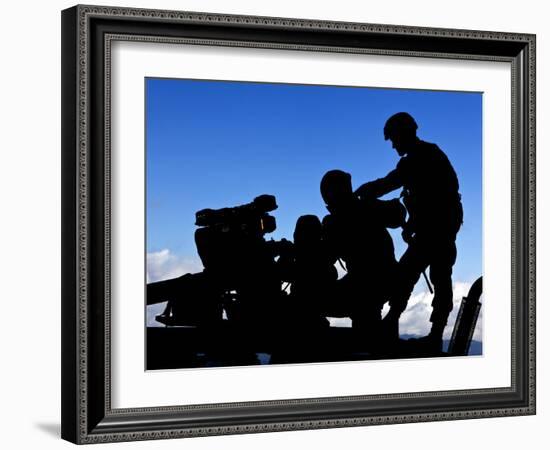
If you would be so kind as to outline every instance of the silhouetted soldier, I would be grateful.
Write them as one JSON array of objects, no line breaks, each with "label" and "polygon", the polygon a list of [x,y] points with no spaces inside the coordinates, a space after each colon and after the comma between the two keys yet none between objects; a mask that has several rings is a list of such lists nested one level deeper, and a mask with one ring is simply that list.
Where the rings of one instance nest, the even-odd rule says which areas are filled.
[{"label": "silhouetted soldier", "polygon": [[413,117],[404,111],[389,117],[384,128],[384,138],[392,141],[392,145],[401,158],[395,169],[383,178],[362,185],[355,193],[361,198],[378,198],[398,188],[403,188],[402,195],[409,217],[403,228],[402,236],[408,247],[399,262],[399,277],[393,297],[390,302],[391,308],[386,318],[388,324],[395,323],[405,308],[412,291],[422,272],[429,266],[435,294],[432,303],[433,310],[430,318],[432,325],[430,333],[417,341],[426,351],[437,353],[441,351],[442,336],[449,315],[453,307],[452,270],[457,254],[455,242],[457,233],[462,223],[463,215],[458,179],[454,170],[446,155],[437,145],[420,140],[416,133],[418,127]]},{"label": "silhouetted soldier", "polygon": [[290,282],[290,294],[289,301],[293,319],[303,328],[314,328],[327,326],[328,322],[324,316],[327,292],[333,288],[338,276],[334,264],[336,260],[330,253],[325,242],[322,238],[322,226],[318,217],[314,215],[303,215],[298,218],[293,236],[294,244],[290,253],[280,258],[278,262],[282,272],[281,278]]},{"label": "silhouetted soldier", "polygon": [[284,325],[284,332],[280,334],[271,359],[271,363],[279,363],[320,361],[330,353],[330,344],[327,340],[329,325],[326,315],[327,296],[333,291],[338,276],[334,265],[335,261],[322,238],[322,226],[318,217],[314,215],[303,215],[298,218],[293,235],[294,243],[290,249],[282,254],[277,262],[280,278],[290,284],[290,294],[283,303],[284,314],[286,319]]},{"label": "silhouetted soldier", "polygon": [[359,331],[372,344],[381,344],[379,336],[382,306],[388,298],[389,287],[395,276],[397,263],[395,259],[393,241],[386,227],[396,228],[403,225],[405,217],[405,209],[398,200],[384,201],[373,198],[358,199],[353,192],[350,174],[339,170],[333,170],[326,173],[321,182],[321,193],[330,214],[323,219],[324,238],[335,257],[343,260],[346,266],[347,274],[338,281],[334,298],[336,311],[332,314],[337,317],[351,316],[353,328]]}]

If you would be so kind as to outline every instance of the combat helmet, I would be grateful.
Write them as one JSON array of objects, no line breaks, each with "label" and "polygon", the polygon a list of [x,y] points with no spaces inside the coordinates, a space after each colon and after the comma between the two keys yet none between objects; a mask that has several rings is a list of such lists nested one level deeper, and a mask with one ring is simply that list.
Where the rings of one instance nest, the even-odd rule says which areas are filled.
[{"label": "combat helmet", "polygon": [[418,125],[414,119],[409,113],[405,112],[400,112],[391,116],[386,122],[384,128],[384,136],[385,140],[389,140],[391,136],[398,134],[408,134],[412,133],[416,134],[416,130],[418,129]]}]

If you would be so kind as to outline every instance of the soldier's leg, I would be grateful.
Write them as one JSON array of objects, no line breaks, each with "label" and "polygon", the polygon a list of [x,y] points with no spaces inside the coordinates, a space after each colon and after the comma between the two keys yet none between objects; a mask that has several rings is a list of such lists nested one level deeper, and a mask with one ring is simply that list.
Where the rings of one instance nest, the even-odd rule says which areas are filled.
[{"label": "soldier's leg", "polygon": [[430,278],[434,288],[434,297],[432,303],[433,310],[430,319],[432,323],[432,328],[431,335],[441,338],[445,327],[447,323],[448,317],[453,308],[452,271],[453,266],[456,260],[457,252],[454,238],[452,239],[434,241],[433,255],[430,264]]},{"label": "soldier's leg", "polygon": [[353,311],[351,315],[352,325],[355,328],[367,328],[371,329],[377,327],[381,320],[382,303],[379,299],[383,298],[381,294],[373,291],[364,290],[361,295],[357,298],[357,302],[353,307]]},{"label": "soldier's leg", "polygon": [[385,298],[389,298],[390,310],[383,319],[380,331],[381,345],[381,350],[390,353],[397,348],[399,341],[399,319],[406,307],[413,290],[422,272],[427,266],[427,257],[422,244],[416,240],[410,243],[407,249],[398,262],[393,280],[388,283],[388,291]]},{"label": "soldier's leg", "polygon": [[419,279],[422,272],[428,266],[429,256],[426,247],[421,240],[415,240],[410,244],[398,263],[394,283],[390,290],[390,317],[399,317],[406,308],[409,299],[415,286]]}]

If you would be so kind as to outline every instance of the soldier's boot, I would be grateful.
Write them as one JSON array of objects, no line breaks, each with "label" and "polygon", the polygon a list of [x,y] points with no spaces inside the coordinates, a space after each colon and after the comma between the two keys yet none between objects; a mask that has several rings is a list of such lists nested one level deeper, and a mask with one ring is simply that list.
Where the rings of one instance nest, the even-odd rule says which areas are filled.
[{"label": "soldier's boot", "polygon": [[[452,297],[453,297],[451,280],[449,276],[437,276],[434,281],[435,294],[432,303],[433,310],[430,319],[432,323],[431,331],[428,335],[414,340],[414,349],[421,354],[428,356],[438,356],[442,354],[443,334],[448,318],[453,307]],[[431,269],[431,275],[433,278],[433,269]]]}]

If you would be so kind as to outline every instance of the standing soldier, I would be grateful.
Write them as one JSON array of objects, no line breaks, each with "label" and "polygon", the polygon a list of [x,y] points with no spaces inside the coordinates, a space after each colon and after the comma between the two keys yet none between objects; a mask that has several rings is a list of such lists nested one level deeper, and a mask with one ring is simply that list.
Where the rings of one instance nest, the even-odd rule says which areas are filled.
[{"label": "standing soldier", "polygon": [[420,140],[416,133],[418,127],[412,116],[404,111],[390,117],[385,124],[384,133],[385,140],[391,140],[392,146],[401,157],[395,169],[382,178],[362,185],[355,193],[361,198],[378,198],[398,188],[403,188],[401,195],[408,212],[408,219],[403,227],[402,236],[408,247],[398,263],[398,281],[390,303],[390,311],[384,320],[388,325],[395,324],[406,307],[408,300],[417,281],[424,270],[430,267],[430,279],[434,287],[434,295],[430,320],[432,324],[430,333],[417,341],[425,352],[437,354],[441,352],[443,332],[449,315],[453,307],[452,270],[457,254],[455,239],[463,220],[463,214],[458,180],[455,172],[446,155],[437,145]]}]

